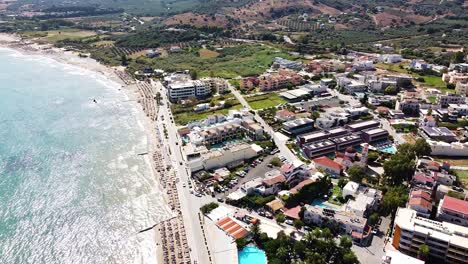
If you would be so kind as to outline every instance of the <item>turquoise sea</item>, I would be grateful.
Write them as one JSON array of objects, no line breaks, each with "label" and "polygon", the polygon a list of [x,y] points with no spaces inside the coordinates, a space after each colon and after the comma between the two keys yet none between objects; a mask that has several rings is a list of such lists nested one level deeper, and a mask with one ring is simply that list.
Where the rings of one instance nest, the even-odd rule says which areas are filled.
[{"label": "turquoise sea", "polygon": [[146,228],[168,217],[168,209],[162,199],[161,192],[151,171],[146,157],[136,154],[147,151],[147,138],[139,119],[139,109],[136,102],[129,101],[118,85],[98,74],[36,55],[23,55],[13,50],[0,48],[0,263],[150,263],[156,263],[155,252],[154,231],[138,234],[139,230]]}]

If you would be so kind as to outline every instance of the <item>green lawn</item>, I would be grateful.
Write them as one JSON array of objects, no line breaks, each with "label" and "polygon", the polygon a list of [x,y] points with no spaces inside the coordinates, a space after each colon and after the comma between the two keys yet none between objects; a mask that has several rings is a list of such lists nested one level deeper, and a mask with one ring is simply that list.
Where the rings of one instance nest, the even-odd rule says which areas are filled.
[{"label": "green lawn", "polygon": [[456,175],[457,175],[459,180],[465,188],[468,188],[468,171],[464,170],[455,170]]},{"label": "green lawn", "polygon": [[288,102],[286,100],[281,97],[276,93],[272,92],[274,93],[270,93],[262,95],[249,97],[245,97],[246,101],[248,102],[252,109],[256,110],[265,108],[274,107],[280,104]]},{"label": "green lawn", "polygon": [[[342,190],[338,185],[334,185],[332,190],[332,194],[329,198],[328,202],[338,205],[343,205],[337,200],[342,197]],[[334,195],[336,198],[337,199],[333,199]]]},{"label": "green lawn", "polygon": [[430,103],[435,104],[437,100],[437,97],[435,96],[428,96],[427,99],[428,99]]}]

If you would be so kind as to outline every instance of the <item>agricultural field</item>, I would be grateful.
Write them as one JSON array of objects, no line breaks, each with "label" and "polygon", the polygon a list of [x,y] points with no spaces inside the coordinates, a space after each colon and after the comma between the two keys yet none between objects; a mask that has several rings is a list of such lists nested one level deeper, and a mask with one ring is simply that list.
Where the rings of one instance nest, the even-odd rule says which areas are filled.
[{"label": "agricultural field", "polygon": [[141,70],[145,67],[151,67],[168,71],[185,70],[189,70],[197,72],[199,77],[209,76],[227,78],[232,78],[240,76],[246,76],[259,75],[269,68],[272,62],[275,57],[281,57],[289,59],[293,59],[293,57],[287,53],[270,47],[257,45],[245,44],[235,47],[227,47],[220,51],[218,57],[208,56],[200,56],[199,50],[191,51],[186,51],[175,54],[171,54],[166,58],[155,58],[151,59],[142,57],[132,61],[129,66],[130,72]]},{"label": "agricultural field", "polygon": [[287,101],[274,92],[270,93],[254,96],[249,96],[245,97],[246,101],[248,102],[252,109],[256,110],[266,108],[275,107],[279,105],[279,104],[286,103]]}]

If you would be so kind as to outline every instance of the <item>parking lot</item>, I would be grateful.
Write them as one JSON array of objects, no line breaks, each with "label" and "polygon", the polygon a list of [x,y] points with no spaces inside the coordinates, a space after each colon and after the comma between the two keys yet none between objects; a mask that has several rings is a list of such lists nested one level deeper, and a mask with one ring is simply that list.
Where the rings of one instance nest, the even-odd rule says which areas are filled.
[{"label": "parking lot", "polygon": [[263,158],[263,161],[259,163],[259,164],[252,168],[250,168],[245,177],[238,177],[238,183],[236,184],[226,192],[221,193],[217,193],[216,196],[218,198],[223,198],[223,199],[230,193],[235,191],[239,189],[241,185],[255,178],[260,177],[264,177],[266,172],[275,169],[275,167],[270,168],[268,165],[270,162],[275,156],[276,155],[267,155],[269,156]]}]

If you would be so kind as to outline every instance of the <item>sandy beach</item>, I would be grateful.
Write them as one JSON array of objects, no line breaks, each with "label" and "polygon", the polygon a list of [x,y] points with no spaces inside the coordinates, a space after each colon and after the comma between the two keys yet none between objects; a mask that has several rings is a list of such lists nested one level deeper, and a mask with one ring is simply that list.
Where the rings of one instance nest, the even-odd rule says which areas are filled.
[{"label": "sandy beach", "polygon": [[[145,96],[141,90],[143,84],[134,80],[126,74],[123,67],[109,67],[101,64],[94,59],[81,57],[76,52],[68,51],[55,47],[50,44],[44,45],[35,43],[29,40],[24,41],[18,36],[11,34],[0,33],[0,47],[4,47],[13,49],[23,54],[43,56],[65,64],[71,65],[101,74],[111,81],[117,83],[118,91],[122,90],[128,99],[139,103],[142,107],[138,114],[137,118],[143,126],[147,135],[148,145],[148,154],[144,156],[151,169],[152,175],[158,183],[157,187],[161,192],[164,198],[164,207],[166,207],[168,212],[172,211],[169,206],[170,202],[166,191],[161,183],[158,170],[160,165],[156,163],[153,157],[155,153],[160,151],[160,147],[157,140],[156,126],[154,122],[157,115],[155,108],[150,117],[145,110]],[[164,263],[162,256],[162,239],[161,234],[158,230],[161,223],[155,223],[156,225],[153,229],[155,236],[157,255],[157,263],[161,264]],[[163,221],[173,218],[173,212],[168,218]]]}]

